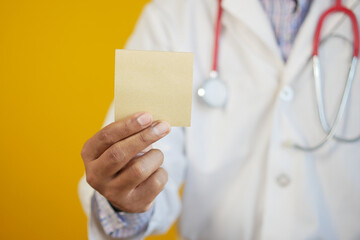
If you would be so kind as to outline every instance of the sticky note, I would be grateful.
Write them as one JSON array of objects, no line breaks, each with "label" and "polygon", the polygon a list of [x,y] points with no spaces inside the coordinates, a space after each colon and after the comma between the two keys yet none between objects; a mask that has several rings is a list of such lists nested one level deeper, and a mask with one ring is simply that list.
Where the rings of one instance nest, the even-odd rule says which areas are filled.
[{"label": "sticky note", "polygon": [[173,52],[146,51],[120,50],[116,50],[115,63],[115,120],[119,120],[134,113],[144,111],[152,113],[154,120],[164,120],[170,123],[171,126],[179,126],[186,127],[191,125],[191,109],[192,97],[193,75],[193,53]]}]

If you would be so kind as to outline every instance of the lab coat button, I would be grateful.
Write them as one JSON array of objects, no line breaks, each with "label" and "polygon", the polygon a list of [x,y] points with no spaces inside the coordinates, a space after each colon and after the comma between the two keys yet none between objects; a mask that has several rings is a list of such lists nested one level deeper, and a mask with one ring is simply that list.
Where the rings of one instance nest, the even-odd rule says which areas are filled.
[{"label": "lab coat button", "polygon": [[291,87],[289,86],[284,86],[284,87],[281,92],[280,95],[281,100],[285,101],[286,102],[292,101],[293,97],[294,97],[294,93]]},{"label": "lab coat button", "polygon": [[289,185],[290,183],[290,178],[285,174],[280,174],[276,179],[276,181],[279,186],[284,188],[285,187]]}]

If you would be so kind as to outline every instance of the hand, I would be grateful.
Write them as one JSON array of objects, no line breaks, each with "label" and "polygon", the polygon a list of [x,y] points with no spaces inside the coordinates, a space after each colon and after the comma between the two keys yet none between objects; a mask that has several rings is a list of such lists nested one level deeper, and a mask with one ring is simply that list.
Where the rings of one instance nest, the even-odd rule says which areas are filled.
[{"label": "hand", "polygon": [[163,153],[159,150],[153,149],[141,155],[139,153],[148,147],[153,143],[165,136],[170,132],[170,125],[166,122],[153,122],[152,116],[148,113],[138,113],[121,120],[113,123],[105,127],[98,132],[84,144],[81,154],[85,166],[87,183],[106,198],[115,208],[132,213],[138,213],[147,211],[151,208],[156,196],[163,190],[168,178],[167,173],[161,166],[164,158]]}]

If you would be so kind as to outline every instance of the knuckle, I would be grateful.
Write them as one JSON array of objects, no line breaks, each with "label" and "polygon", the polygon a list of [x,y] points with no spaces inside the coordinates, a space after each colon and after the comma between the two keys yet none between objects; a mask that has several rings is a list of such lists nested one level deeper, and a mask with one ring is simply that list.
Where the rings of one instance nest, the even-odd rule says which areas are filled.
[{"label": "knuckle", "polygon": [[111,144],[112,142],[111,134],[107,131],[109,130],[104,129],[98,133],[98,137],[99,141],[100,141],[106,144]]},{"label": "knuckle", "polygon": [[163,164],[164,160],[164,155],[162,151],[158,149],[151,149],[149,153],[149,157],[153,159],[154,161],[155,159],[154,163],[158,165],[159,167]]},{"label": "knuckle", "polygon": [[164,160],[164,155],[162,151],[158,149],[154,149],[155,152],[158,156],[159,161],[160,159],[160,164],[162,164]]},{"label": "knuckle", "polygon": [[130,168],[132,176],[134,176],[136,178],[142,178],[145,174],[145,170],[140,163],[137,163],[133,164]]},{"label": "knuckle", "polygon": [[117,163],[118,162],[123,161],[126,157],[126,155],[124,151],[119,147],[117,147],[113,146],[110,150],[109,148],[109,159],[112,161]]},{"label": "knuckle", "polygon": [[165,183],[168,181],[168,172],[163,168],[159,168],[158,170],[161,177]]},{"label": "knuckle", "polygon": [[141,143],[145,144],[149,143],[149,141],[147,135],[146,136],[146,131],[142,131],[141,133],[140,131],[139,138],[139,139]]},{"label": "knuckle", "polygon": [[132,121],[131,119],[127,119],[125,120],[124,121],[124,126],[122,130],[122,131],[125,135],[129,135],[131,133],[132,125]]},{"label": "knuckle", "polygon": [[166,170],[162,168],[159,168],[157,172],[157,174],[154,178],[154,184],[155,188],[161,191],[162,190],[163,190],[168,180],[168,174]]}]

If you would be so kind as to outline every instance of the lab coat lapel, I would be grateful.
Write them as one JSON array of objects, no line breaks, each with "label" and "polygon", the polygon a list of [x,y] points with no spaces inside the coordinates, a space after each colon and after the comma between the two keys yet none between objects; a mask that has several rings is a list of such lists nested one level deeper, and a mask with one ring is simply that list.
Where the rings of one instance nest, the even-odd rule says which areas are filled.
[{"label": "lab coat lapel", "polygon": [[259,0],[223,0],[222,5],[224,11],[234,16],[248,27],[259,39],[269,51],[265,51],[265,54],[271,53],[274,57],[274,61],[279,65],[283,65],[282,61],[281,52],[277,44],[276,38],[269,19],[266,14]]},{"label": "lab coat lapel", "polygon": [[[314,0],[307,16],[303,24],[298,33],[296,38],[292,49],[288,58],[286,66],[284,72],[283,78],[286,83],[293,81],[304,68],[311,58],[312,57],[313,43],[313,39],[316,27],[321,14],[328,8],[334,4],[334,0]],[[334,31],[338,23],[342,21],[343,15],[341,14],[336,14],[326,19],[326,23],[323,26],[321,37],[323,39],[325,38]],[[345,6],[349,7],[353,5],[356,0],[351,0],[347,1],[343,1]],[[345,36],[350,38],[351,40],[353,36]]]}]

